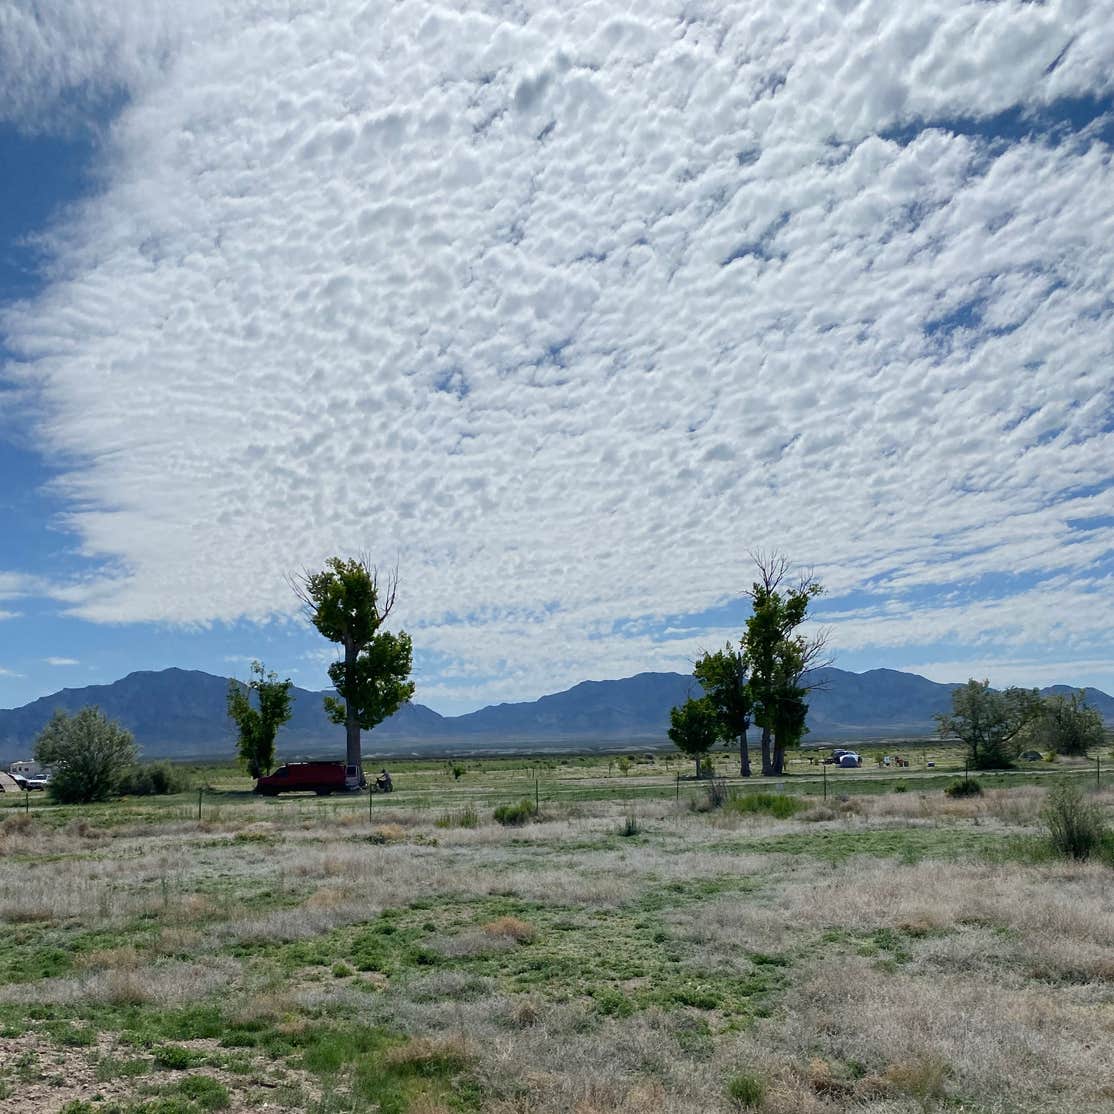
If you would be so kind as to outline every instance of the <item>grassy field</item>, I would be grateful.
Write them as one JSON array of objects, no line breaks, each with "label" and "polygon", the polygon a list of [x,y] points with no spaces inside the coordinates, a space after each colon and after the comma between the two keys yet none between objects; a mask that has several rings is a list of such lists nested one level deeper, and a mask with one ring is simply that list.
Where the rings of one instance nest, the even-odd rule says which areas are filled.
[{"label": "grassy field", "polygon": [[[1041,839],[1040,813],[1047,785],[1068,777],[1093,786],[1094,768],[1055,766],[988,779],[984,797],[952,801],[942,791],[959,755],[939,752],[936,769],[829,771],[826,801],[820,770],[800,760],[772,798],[769,784],[740,787],[727,808],[707,810],[707,785],[677,779],[692,766],[660,755],[621,771],[614,759],[496,760],[391,764],[399,792],[384,798],[256,799],[236,769],[197,769],[198,793],[72,808],[0,799],[0,1110],[14,1114],[199,1114],[205,1110],[511,1114],[762,1110],[767,1112],[1108,1111],[1114,1109],[1114,905],[1108,856],[1086,863],[1056,861]],[[537,795],[541,815],[515,828],[494,822],[494,808]],[[1094,797],[1114,812],[1114,792]]]}]

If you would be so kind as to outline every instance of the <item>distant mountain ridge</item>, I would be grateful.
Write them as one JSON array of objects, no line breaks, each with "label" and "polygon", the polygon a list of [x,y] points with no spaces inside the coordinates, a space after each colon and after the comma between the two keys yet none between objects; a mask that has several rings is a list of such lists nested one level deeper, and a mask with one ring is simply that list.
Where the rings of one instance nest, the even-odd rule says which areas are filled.
[{"label": "distant mountain ridge", "polygon": [[[367,753],[546,748],[664,743],[671,707],[700,692],[693,677],[675,673],[642,673],[625,679],[581,682],[570,689],[529,702],[494,705],[463,715],[448,718],[420,704],[410,704],[364,737]],[[57,708],[70,712],[93,703],[132,732],[146,757],[195,757],[233,753],[235,735],[225,710],[228,679],[203,672],[173,668],[155,672],[135,672],[111,684],[63,690],[14,709],[0,711],[0,762],[27,756],[37,735]],[[885,669],[854,673],[830,667],[816,671],[807,722],[814,740],[927,734],[935,730],[933,715],[948,710],[955,684],[940,684],[914,674]],[[343,750],[343,729],[330,723],[323,710],[322,692],[294,688],[292,718],[280,731],[278,745],[281,756],[322,756]],[[1114,698],[1096,689],[1086,689],[1087,699],[1110,722],[1114,722]],[[1068,686],[1052,686],[1043,692],[1070,692]]]}]

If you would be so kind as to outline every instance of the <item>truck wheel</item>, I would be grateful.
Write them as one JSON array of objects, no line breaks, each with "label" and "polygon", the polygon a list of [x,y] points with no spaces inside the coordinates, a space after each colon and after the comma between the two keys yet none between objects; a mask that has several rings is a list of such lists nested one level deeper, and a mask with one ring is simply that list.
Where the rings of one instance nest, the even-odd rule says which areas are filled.
[{"label": "truck wheel", "polygon": [[321,796],[328,796],[332,794],[332,790],[328,789],[317,789],[315,791],[316,795]]}]

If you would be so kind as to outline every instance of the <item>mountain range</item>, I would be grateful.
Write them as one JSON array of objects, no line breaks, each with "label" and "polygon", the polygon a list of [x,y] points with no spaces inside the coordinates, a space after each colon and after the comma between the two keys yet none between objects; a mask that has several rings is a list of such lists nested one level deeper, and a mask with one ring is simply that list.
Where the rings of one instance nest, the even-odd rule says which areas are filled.
[{"label": "mountain range", "polygon": [[[365,753],[384,754],[607,747],[665,742],[670,708],[700,691],[693,677],[675,673],[642,673],[626,679],[582,682],[567,690],[527,702],[492,705],[464,715],[446,717],[421,704],[411,703],[365,736]],[[228,679],[203,672],[174,669],[133,673],[111,684],[63,690],[14,709],[0,711],[0,762],[28,756],[35,737],[57,708],[72,712],[91,703],[131,730],[146,757],[211,757],[232,754],[235,735],[226,713]],[[814,673],[808,721],[812,741],[927,735],[935,731],[934,714],[949,710],[955,684],[939,684],[917,675],[886,669],[857,673],[827,667]],[[344,729],[330,723],[324,713],[321,692],[294,688],[292,718],[278,733],[278,752],[284,758],[323,756],[343,751]],[[1098,690],[1086,689],[1087,700],[1109,722],[1114,722],[1114,698]],[[1070,692],[1069,686],[1052,686],[1042,692]]]}]

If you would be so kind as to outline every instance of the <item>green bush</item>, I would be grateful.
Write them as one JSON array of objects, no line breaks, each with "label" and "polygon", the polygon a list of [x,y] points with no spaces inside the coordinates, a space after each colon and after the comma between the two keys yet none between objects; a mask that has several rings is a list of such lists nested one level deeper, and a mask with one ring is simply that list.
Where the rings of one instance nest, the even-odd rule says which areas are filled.
[{"label": "green bush", "polygon": [[1054,851],[1061,856],[1078,860],[1087,860],[1102,847],[1106,836],[1106,823],[1100,806],[1086,798],[1077,786],[1069,782],[1064,782],[1050,789],[1042,816],[1049,833],[1049,841]]},{"label": "green bush", "polygon": [[534,802],[528,798],[524,798],[515,804],[510,804],[499,806],[494,810],[493,817],[498,823],[504,826],[522,826],[536,818],[537,810]]},{"label": "green bush", "polygon": [[800,798],[784,794],[778,794],[767,792],[748,792],[731,798],[726,805],[729,810],[739,814],[766,814],[783,819],[789,819],[807,806]]},{"label": "green bush", "polygon": [[958,799],[982,796],[984,791],[978,781],[974,779],[957,779],[948,785],[944,791],[948,797]]},{"label": "green bush", "polygon": [[224,1085],[212,1077],[203,1075],[185,1077],[177,1085],[175,1090],[205,1111],[214,1111],[227,1108],[230,1104],[230,1095]]},{"label": "green bush", "polygon": [[158,1067],[171,1070],[184,1070],[194,1065],[199,1057],[189,1049],[176,1045],[166,1045],[155,1049],[153,1054],[155,1063]]},{"label": "green bush", "polygon": [[120,784],[120,794],[135,796],[168,795],[186,792],[192,787],[190,780],[184,771],[166,762],[136,765],[125,773]]},{"label": "green bush", "polygon": [[82,803],[105,800],[116,795],[124,775],[135,763],[137,752],[133,737],[118,724],[108,719],[97,707],[84,707],[71,717],[59,709],[36,739],[34,755],[39,764],[54,768],[49,790],[51,797],[61,803]]},{"label": "green bush", "polygon": [[732,1077],[727,1083],[727,1093],[730,1099],[739,1107],[745,1109],[757,1109],[762,1103],[765,1096],[765,1081],[758,1076],[748,1073],[741,1073]]}]

